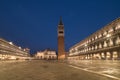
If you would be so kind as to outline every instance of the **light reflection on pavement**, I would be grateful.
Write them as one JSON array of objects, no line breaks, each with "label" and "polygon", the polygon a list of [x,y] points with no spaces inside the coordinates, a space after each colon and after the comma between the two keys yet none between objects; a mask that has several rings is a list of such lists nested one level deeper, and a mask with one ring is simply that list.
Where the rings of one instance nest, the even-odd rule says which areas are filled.
[{"label": "light reflection on pavement", "polygon": [[83,70],[85,70],[91,72],[97,73],[110,76],[113,77],[114,77],[120,80],[120,61],[114,60],[115,61],[109,60],[69,60],[68,63],[74,66],[78,67]]}]

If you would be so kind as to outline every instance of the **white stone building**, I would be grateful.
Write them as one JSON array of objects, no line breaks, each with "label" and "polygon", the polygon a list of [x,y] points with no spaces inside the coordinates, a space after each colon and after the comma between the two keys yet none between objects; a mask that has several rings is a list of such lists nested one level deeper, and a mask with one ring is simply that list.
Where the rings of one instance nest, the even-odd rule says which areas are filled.
[{"label": "white stone building", "polygon": [[57,59],[56,51],[50,50],[45,49],[47,50],[37,52],[35,56],[36,59],[41,59],[44,60],[42,59],[48,60],[52,60]]},{"label": "white stone building", "polygon": [[24,49],[16,45],[12,42],[10,42],[2,38],[0,38],[0,60],[5,60],[18,59],[16,60],[21,59],[28,59],[29,57],[30,49],[26,48]]},{"label": "white stone building", "polygon": [[104,60],[120,60],[120,18],[117,18],[117,19],[111,22],[102,28],[86,38],[73,46],[69,49],[69,54],[67,58],[72,60],[73,59],[77,60],[86,59],[92,59],[97,60],[95,59]]}]

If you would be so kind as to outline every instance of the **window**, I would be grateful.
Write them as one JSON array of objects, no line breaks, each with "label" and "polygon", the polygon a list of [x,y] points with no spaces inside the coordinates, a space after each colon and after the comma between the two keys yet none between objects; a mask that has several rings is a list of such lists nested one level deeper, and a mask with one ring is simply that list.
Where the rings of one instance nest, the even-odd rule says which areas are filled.
[{"label": "window", "polygon": [[96,35],[95,39],[99,38],[97,37]]},{"label": "window", "polygon": [[96,50],[98,48],[96,44],[95,47]]},{"label": "window", "polygon": [[118,30],[116,29],[120,29],[120,22],[116,27],[115,29]]},{"label": "window", "polygon": [[54,56],[52,56],[52,59],[54,59]]},{"label": "window", "polygon": [[106,30],[103,34],[104,36],[107,35],[107,31]]},{"label": "window", "polygon": [[120,44],[120,40],[119,35],[116,40],[116,43],[117,45]]},{"label": "window", "polygon": [[42,55],[41,58],[42,60]]},{"label": "window", "polygon": [[110,39],[109,44],[109,46],[113,46],[113,41],[114,40]]},{"label": "window", "polygon": [[92,41],[94,41],[94,38],[92,38]]},{"label": "window", "polygon": [[102,46],[107,47],[107,43],[108,42],[104,41],[104,45]]},{"label": "window", "polygon": [[59,33],[63,33],[63,31],[59,31]]},{"label": "window", "polygon": [[103,35],[99,34],[99,38],[103,37],[101,36]]},{"label": "window", "polygon": [[113,32],[113,28],[112,27],[109,31],[109,32]]},{"label": "window", "polygon": [[99,47],[100,48],[102,48],[102,44],[100,42]]},{"label": "window", "polygon": [[91,42],[91,39],[88,41]]},{"label": "window", "polygon": [[51,59],[51,56],[49,56],[49,59]]}]

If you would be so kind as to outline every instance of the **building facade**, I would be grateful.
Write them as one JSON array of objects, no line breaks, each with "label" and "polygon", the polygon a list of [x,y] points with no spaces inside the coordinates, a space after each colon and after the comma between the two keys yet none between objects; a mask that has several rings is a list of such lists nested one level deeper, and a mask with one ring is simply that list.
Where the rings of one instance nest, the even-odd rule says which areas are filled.
[{"label": "building facade", "polygon": [[61,59],[65,59],[65,53],[64,40],[64,26],[62,22],[62,17],[60,17],[60,21],[58,27],[58,59],[60,60]]},{"label": "building facade", "polygon": [[110,60],[114,60],[118,59],[116,60],[120,59],[120,18],[118,18],[99,30],[94,33],[85,39],[76,44],[72,47],[69,50],[68,60],[69,59],[97,59]]},{"label": "building facade", "polygon": [[56,60],[57,58],[56,51],[50,50],[45,49],[47,50],[37,52],[37,54],[35,56],[36,59],[47,60]]},{"label": "building facade", "polygon": [[0,60],[4,60],[8,59],[6,60],[11,59],[24,59],[28,58],[29,52],[30,50],[28,48],[22,49],[22,48],[15,45],[11,42],[9,42],[1,38],[0,39]]}]

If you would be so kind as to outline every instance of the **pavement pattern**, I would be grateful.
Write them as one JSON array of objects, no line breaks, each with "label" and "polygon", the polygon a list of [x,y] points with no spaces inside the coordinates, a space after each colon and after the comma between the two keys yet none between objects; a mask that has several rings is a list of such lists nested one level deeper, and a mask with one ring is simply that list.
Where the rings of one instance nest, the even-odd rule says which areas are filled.
[{"label": "pavement pattern", "polygon": [[37,60],[33,60],[31,61],[1,61],[0,64],[0,80],[115,80],[112,78],[108,77],[94,73],[93,73],[79,69],[75,69],[74,67],[70,67],[71,64],[65,63],[67,62],[51,61],[47,61]]},{"label": "pavement pattern", "polygon": [[82,70],[93,73],[108,77],[109,77],[116,80],[120,80],[120,61],[118,60],[68,60],[68,62],[70,66],[71,67]]}]

